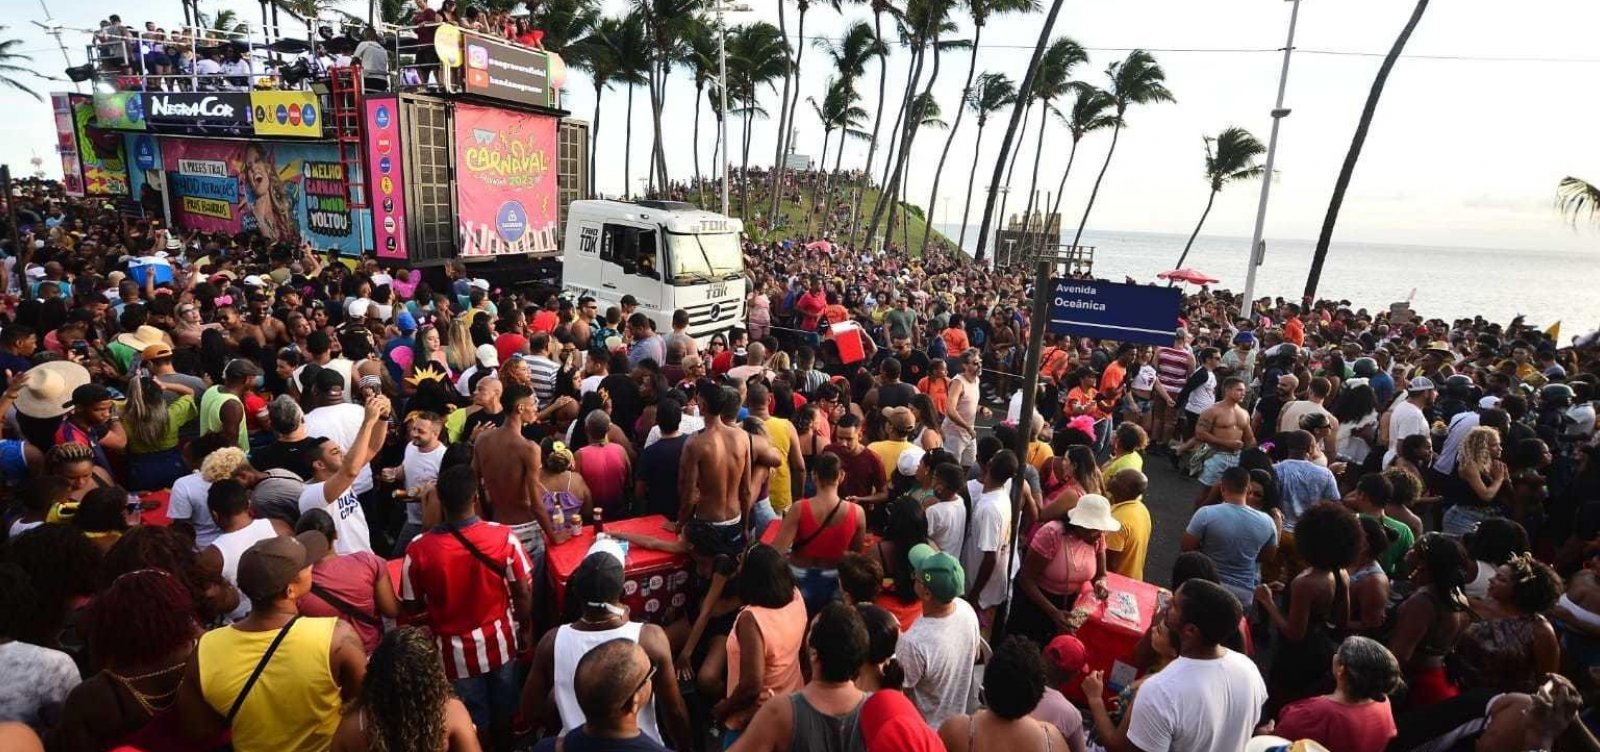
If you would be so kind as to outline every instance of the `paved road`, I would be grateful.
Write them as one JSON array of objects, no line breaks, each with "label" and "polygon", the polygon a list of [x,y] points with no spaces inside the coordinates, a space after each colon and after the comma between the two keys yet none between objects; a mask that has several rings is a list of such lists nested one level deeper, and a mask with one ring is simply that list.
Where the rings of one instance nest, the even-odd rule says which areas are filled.
[{"label": "paved road", "polygon": [[1149,481],[1149,487],[1144,498],[1152,516],[1153,528],[1147,556],[1145,574],[1148,581],[1165,586],[1169,582],[1172,564],[1180,552],[1180,542],[1193,510],[1193,501],[1201,487],[1198,482],[1175,471],[1167,458],[1146,453],[1144,471]]}]

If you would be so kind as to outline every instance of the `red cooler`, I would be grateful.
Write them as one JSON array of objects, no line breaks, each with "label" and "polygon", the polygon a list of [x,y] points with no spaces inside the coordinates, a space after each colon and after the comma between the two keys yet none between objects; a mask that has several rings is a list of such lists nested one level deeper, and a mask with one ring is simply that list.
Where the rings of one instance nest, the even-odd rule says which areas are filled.
[{"label": "red cooler", "polygon": [[840,359],[843,364],[848,365],[858,363],[866,358],[866,349],[863,338],[864,334],[860,327],[853,322],[846,321],[829,325],[830,337],[838,344]]},{"label": "red cooler", "polygon": [[[624,590],[622,602],[629,607],[633,619],[658,624],[666,624],[682,614],[687,604],[690,559],[686,555],[654,550],[635,545],[629,547],[624,570]],[[547,562],[558,614],[562,608],[567,583],[595,540],[593,526],[586,526],[581,534],[547,550]],[[662,527],[668,520],[662,516],[656,515],[617,521],[606,520],[604,524],[608,531],[620,531],[668,540],[676,537]]]},{"label": "red cooler", "polygon": [[[1075,634],[1085,646],[1088,659],[1084,673],[1102,670],[1105,680],[1107,698],[1112,697],[1139,676],[1139,671],[1133,666],[1132,657],[1137,644],[1153,622],[1159,607],[1169,595],[1165,589],[1113,573],[1107,573],[1108,597],[1104,602],[1095,597],[1092,587],[1087,583],[1075,603],[1075,609],[1088,610],[1089,617]],[[1075,684],[1062,690],[1074,702],[1083,703],[1085,699],[1080,687]]]}]

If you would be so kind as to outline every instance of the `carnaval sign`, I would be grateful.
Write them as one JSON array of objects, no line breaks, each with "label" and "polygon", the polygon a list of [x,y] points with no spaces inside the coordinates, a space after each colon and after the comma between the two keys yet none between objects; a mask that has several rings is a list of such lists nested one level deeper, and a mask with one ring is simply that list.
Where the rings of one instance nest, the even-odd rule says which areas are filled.
[{"label": "carnaval sign", "polygon": [[159,138],[157,148],[138,140],[150,138],[130,136],[130,147],[143,163],[146,152],[161,165],[160,173],[148,168],[133,171],[135,190],[142,194],[148,186],[158,191],[155,180],[163,180],[172,221],[179,229],[228,233],[258,231],[274,242],[297,243],[306,239],[320,249],[335,247],[353,254],[360,250],[362,232],[357,234],[349,206],[347,175],[332,144],[290,144]]},{"label": "carnaval sign", "polygon": [[462,257],[555,251],[558,243],[558,213],[557,178],[554,168],[557,128],[557,118],[463,104],[456,107],[455,124],[458,192],[457,201]]}]

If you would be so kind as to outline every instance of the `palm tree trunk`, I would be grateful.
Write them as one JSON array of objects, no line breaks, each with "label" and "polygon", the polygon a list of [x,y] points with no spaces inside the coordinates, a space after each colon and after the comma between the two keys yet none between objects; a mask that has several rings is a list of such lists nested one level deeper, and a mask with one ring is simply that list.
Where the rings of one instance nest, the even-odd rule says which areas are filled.
[{"label": "palm tree trunk", "polygon": [[840,127],[841,134],[840,141],[835,157],[834,169],[828,177],[826,194],[825,209],[822,231],[824,235],[829,234],[827,222],[831,214],[836,196],[834,178],[840,174],[845,144],[850,134],[848,126]]},{"label": "palm tree trunk", "polygon": [[666,187],[662,133],[661,113],[663,98],[661,89],[665,86],[665,71],[660,70],[656,62],[652,60],[649,64],[649,79],[650,99],[653,133],[649,172],[650,182],[659,191],[665,191]]},{"label": "palm tree trunk", "polygon": [[978,164],[978,159],[981,152],[983,133],[987,123],[985,117],[980,117],[976,142],[974,149],[974,157],[969,174],[969,183],[963,210],[962,221],[958,244],[965,251],[964,242],[970,215],[972,193],[974,189]]},{"label": "palm tree trunk", "polygon": [[1049,102],[1044,100],[1041,104],[1041,119],[1036,141],[1036,151],[1027,203],[1024,216],[1024,238],[1028,238],[1028,223],[1031,219],[1037,197],[1039,171],[1042,160],[1042,151],[1047,118],[1049,111]]},{"label": "palm tree trunk", "polygon": [[[937,203],[939,185],[943,170],[954,140],[961,125],[966,109],[966,100],[970,96],[976,68],[976,61],[983,25],[975,26],[968,71],[955,117],[951,126],[936,169],[927,210],[931,214]],[[926,233],[918,255],[925,255],[931,233]],[[928,225],[931,229],[931,220]]]},{"label": "palm tree trunk", "polygon": [[750,181],[748,176],[749,154],[755,103],[753,97],[746,104],[746,111],[743,126],[741,182],[741,216],[747,223],[749,220],[749,189]]},{"label": "palm tree trunk", "polygon": [[[818,195],[818,191],[821,181],[820,177],[813,176],[811,198],[806,207],[806,236],[810,236],[813,228],[813,221]],[[825,127],[824,138],[819,165],[823,166],[822,172],[826,171],[825,167],[829,140],[831,136],[831,129]]]},{"label": "palm tree trunk", "polygon": [[[876,153],[886,97],[887,75],[887,56],[879,57],[880,69],[879,96],[864,167],[853,201],[847,243],[853,245],[856,232],[859,225],[861,206],[872,172],[873,161]],[[876,39],[882,40],[881,25],[882,10],[874,10],[874,31]]]},{"label": "palm tree trunk", "polygon": [[[1346,193],[1388,78],[1397,60],[1428,7],[1430,0],[1418,0],[1412,14],[1378,70],[1347,154],[1338,176],[1314,254],[1303,295],[1306,300],[1314,299],[1337,219]],[[1270,174],[1262,177],[1270,181]]]},{"label": "palm tree trunk", "polygon": [[[1215,190],[1211,191],[1205,208],[1200,219],[1188,240],[1183,251],[1173,269],[1181,269],[1189,254],[1193,244],[1204,224],[1213,206],[1215,197],[1219,191]],[[1169,287],[1174,285],[1175,281],[1169,280]]]},{"label": "palm tree trunk", "polygon": [[625,199],[631,198],[631,139],[633,122],[632,117],[634,97],[634,84],[630,82],[628,88],[628,102],[625,127],[624,187],[623,195]]},{"label": "palm tree trunk", "polygon": [[1070,247],[1077,247],[1079,243],[1087,221],[1096,199],[1103,179],[1113,155],[1120,134],[1122,113],[1118,112],[1119,125],[1113,129],[1113,138],[1104,162],[1095,182],[1089,199]]},{"label": "palm tree trunk", "polygon": [[1076,150],[1080,139],[1073,139],[1069,152],[1069,159],[1068,164],[1062,175],[1051,211],[1051,216],[1059,216],[1060,208],[1066,183],[1074,163]]},{"label": "palm tree trunk", "polygon": [[[1040,34],[1028,68],[1019,90],[1018,97],[1024,99],[1028,96],[1042,56],[1049,43],[1050,34],[1065,0],[1054,0],[1040,29]],[[992,184],[998,185],[1004,171],[1005,155],[1010,149],[1022,116],[1022,108],[1014,108],[993,174]],[[974,255],[974,261],[980,263],[984,260],[989,229],[994,218],[995,194],[991,191],[986,203],[978,240],[978,247]]]},{"label": "palm tree trunk", "polygon": [[[800,97],[800,80],[801,62],[805,46],[805,21],[809,4],[803,1],[799,6],[799,12],[797,28],[797,42],[791,68],[794,80],[792,98],[789,93],[791,87],[785,87],[785,116],[778,134],[779,146],[779,156],[775,163],[774,187],[781,189],[784,175],[787,171],[785,160],[792,147],[792,134]],[[781,194],[775,189],[772,203],[774,215],[778,212]],[[810,220],[808,211],[808,226]]]},{"label": "palm tree trunk", "polygon": [[[914,126],[913,121],[917,119],[911,109],[916,97],[917,86],[920,82],[927,46],[925,42],[915,50],[908,68],[908,80],[890,144],[889,157],[884,168],[884,176],[879,183],[882,189],[869,223],[868,238],[875,236],[886,209],[892,213],[894,198],[897,193],[901,166]],[[885,231],[885,241],[889,239],[891,231]],[[937,51],[935,47],[935,59],[937,62]]]},{"label": "palm tree trunk", "polygon": [[699,156],[699,134],[701,117],[703,86],[703,82],[697,82],[695,98],[695,110],[692,141],[692,155],[694,163],[694,175],[699,197],[700,206],[704,209],[705,201],[704,185],[702,181]]},{"label": "palm tree trunk", "polygon": [[769,212],[775,229],[781,200],[782,161],[784,157],[785,133],[788,129],[790,92],[792,87],[798,88],[794,79],[794,67],[790,44],[787,33],[786,14],[785,9],[788,3],[784,0],[780,0],[777,4],[784,59],[784,79],[780,101],[777,137],[775,141],[775,155],[769,176],[771,197]]}]

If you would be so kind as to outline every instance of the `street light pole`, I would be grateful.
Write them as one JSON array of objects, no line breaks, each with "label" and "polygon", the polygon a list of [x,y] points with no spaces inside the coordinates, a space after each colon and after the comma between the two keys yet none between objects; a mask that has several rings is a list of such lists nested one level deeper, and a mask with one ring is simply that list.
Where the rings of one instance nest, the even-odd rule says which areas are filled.
[{"label": "street light pole", "polygon": [[1240,318],[1248,320],[1253,310],[1253,298],[1257,269],[1264,258],[1263,236],[1265,220],[1273,174],[1280,127],[1283,118],[1290,114],[1290,110],[1283,107],[1287,80],[1300,4],[1300,0],[1290,0],[1293,4],[1282,64],[1275,108],[1271,112],[1272,122],[1253,237],[1250,247],[1246,282],[1240,307]]},{"label": "street light pole", "polygon": [[718,30],[719,84],[720,107],[719,128],[719,150],[721,163],[719,167],[722,179],[720,192],[721,214],[729,217],[729,167],[731,163],[728,152],[727,129],[727,121],[729,117],[727,93],[728,89],[727,64],[725,45],[726,35],[726,26],[724,18],[724,10],[725,0],[716,0],[716,10]]}]

